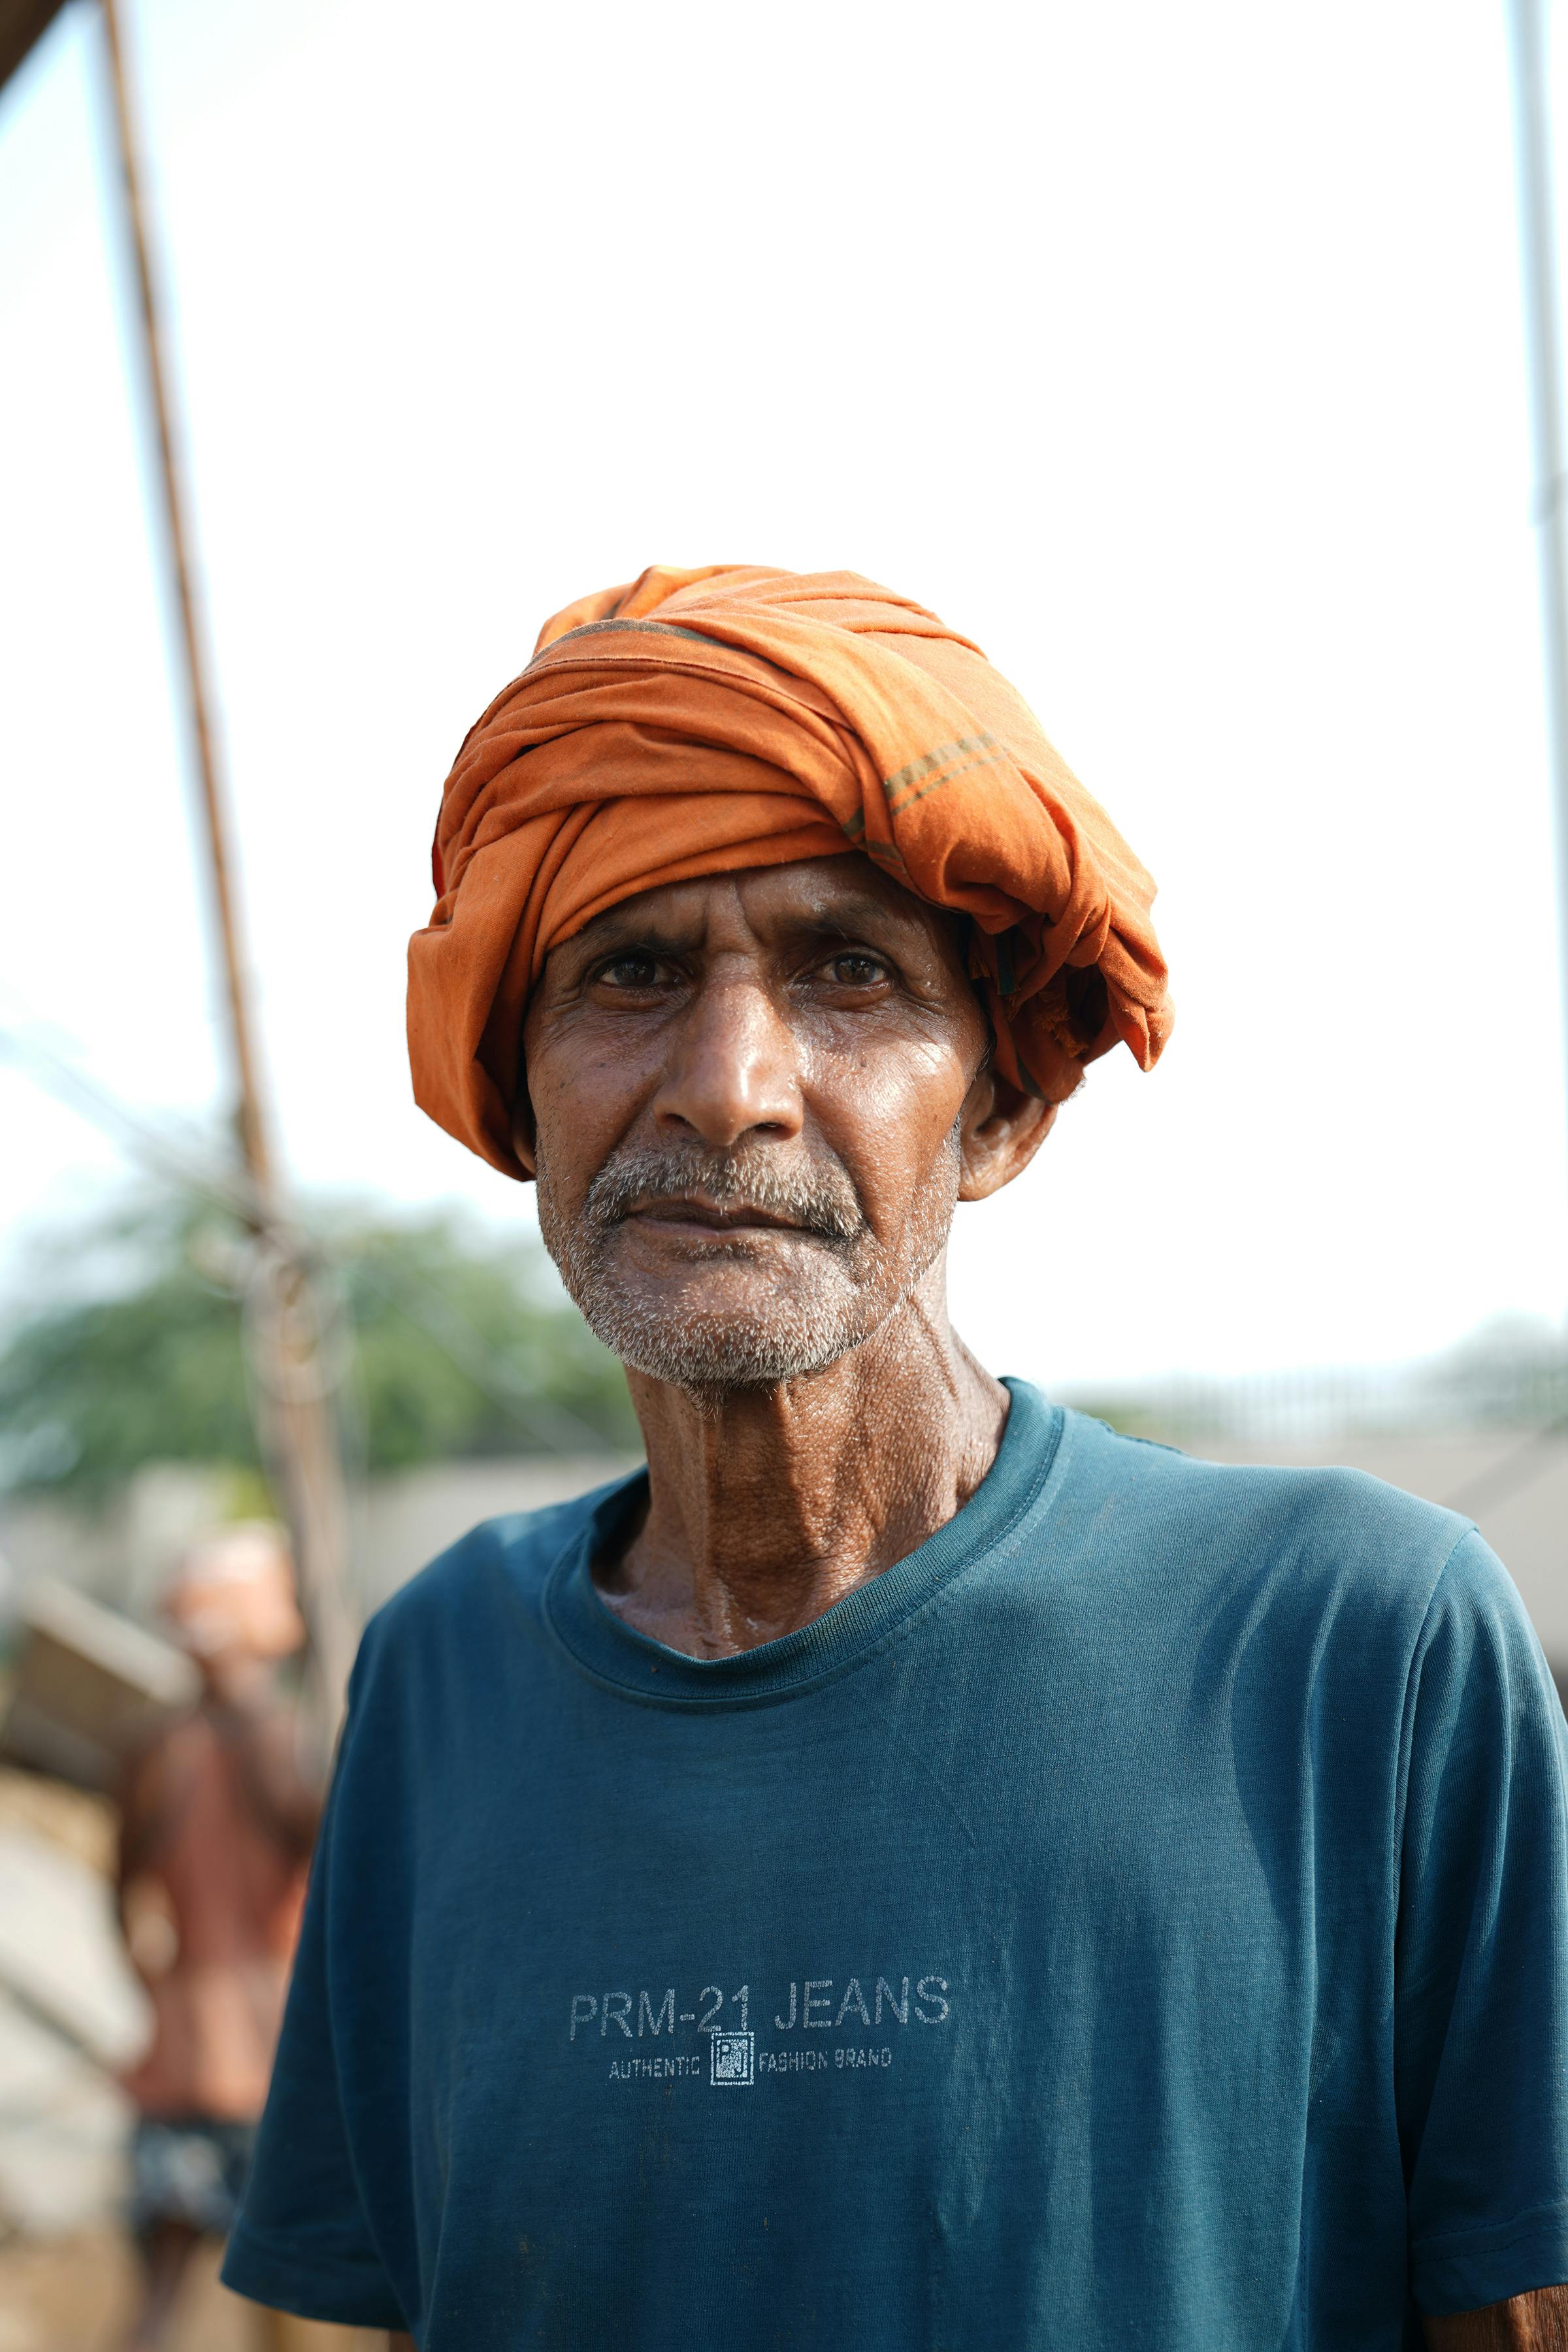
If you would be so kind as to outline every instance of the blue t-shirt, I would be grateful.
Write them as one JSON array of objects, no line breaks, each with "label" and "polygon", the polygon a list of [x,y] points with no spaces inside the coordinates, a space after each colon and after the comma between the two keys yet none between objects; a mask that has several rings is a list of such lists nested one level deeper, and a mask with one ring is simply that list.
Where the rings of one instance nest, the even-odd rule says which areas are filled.
[{"label": "blue t-shirt", "polygon": [[225,2274],[242,2294],[320,2318],[410,2330],[425,2352],[1260,2352],[1261,2347],[1395,2347],[1419,2341],[1414,2306],[1448,2313],[1568,2278],[1568,1872],[1563,1714],[1513,1587],[1467,1523],[1352,1473],[1220,1468],[1118,1435],[1017,1384],[998,1461],[971,1502],[925,1545],[801,1631],[741,1656],[700,1664],[632,1632],[596,1597],[589,1564],[640,1504],[640,1480],[478,1529],[392,1601],[365,1635],[256,2166]]}]

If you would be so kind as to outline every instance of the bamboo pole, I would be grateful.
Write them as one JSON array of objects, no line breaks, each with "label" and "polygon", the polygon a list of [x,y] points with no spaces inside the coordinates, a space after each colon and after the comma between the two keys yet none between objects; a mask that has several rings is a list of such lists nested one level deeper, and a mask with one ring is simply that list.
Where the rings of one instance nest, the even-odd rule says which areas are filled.
[{"label": "bamboo pole", "polygon": [[1536,530],[1550,761],[1553,789],[1561,994],[1564,1058],[1568,1064],[1568,479],[1565,476],[1560,298],[1543,0],[1509,0],[1522,283],[1529,373],[1533,472],[1532,520]]},{"label": "bamboo pole", "polygon": [[228,845],[225,790],[220,775],[205,638],[190,555],[189,500],[170,397],[159,294],[154,278],[141,166],[141,145],[122,45],[117,0],[100,0],[110,64],[124,212],[135,268],[145,372],[153,404],[171,574],[179,622],[190,728],[204,825],[207,874],[224,972],[230,1043],[237,1085],[241,1149],[247,1171],[263,1199],[270,1193],[273,1175]]},{"label": "bamboo pole", "polygon": [[99,0],[106,38],[125,225],[135,268],[142,353],[153,414],[168,560],[175,606],[214,928],[221,959],[229,1047],[237,1101],[237,1138],[253,1204],[251,1221],[258,1241],[256,1312],[249,1319],[261,1391],[262,1435],[290,1532],[303,1610],[310,1631],[315,1708],[323,1738],[335,1727],[353,1651],[355,1629],[347,1587],[348,1503],[332,1403],[334,1379],[321,1345],[321,1308],[308,1262],[292,1238],[284,1215],[260,1070],[231,849],[204,616],[192,556],[191,504],[171,387],[160,294],[144,192],[140,131],[116,0]]}]

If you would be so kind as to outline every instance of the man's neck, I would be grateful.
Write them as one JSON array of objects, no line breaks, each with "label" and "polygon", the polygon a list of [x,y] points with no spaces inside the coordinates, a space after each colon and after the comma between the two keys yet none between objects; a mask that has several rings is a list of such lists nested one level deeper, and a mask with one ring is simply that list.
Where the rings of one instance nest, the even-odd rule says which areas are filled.
[{"label": "man's neck", "polygon": [[1008,1412],[1007,1392],[975,1362],[951,1329],[941,1269],[866,1342],[808,1380],[700,1402],[675,1387],[635,1373],[629,1381],[646,1442],[650,1477],[650,1508],[622,1558],[598,1570],[602,1597],[636,1629],[694,1657],[717,1657],[752,1648],[807,1624],[870,1578],[909,1555],[949,1520],[981,1484],[994,1459]]}]

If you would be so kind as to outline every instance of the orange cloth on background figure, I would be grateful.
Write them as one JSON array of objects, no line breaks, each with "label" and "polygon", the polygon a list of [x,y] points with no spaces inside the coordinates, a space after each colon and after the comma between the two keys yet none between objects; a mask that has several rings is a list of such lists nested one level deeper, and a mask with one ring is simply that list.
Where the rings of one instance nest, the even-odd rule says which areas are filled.
[{"label": "orange cloth on background figure", "polygon": [[1154,886],[1105,814],[1061,761],[1020,697],[974,646],[921,607],[850,572],[799,574],[763,567],[718,566],[692,572],[654,567],[634,583],[584,599],[547,623],[531,662],[470,730],[445,786],[435,845],[436,910],[410,944],[408,1034],[416,1099],[437,1123],[510,1175],[528,1175],[511,1134],[525,1003],[551,949],[623,898],[684,878],[858,850],[930,903],[971,916],[970,965],[991,1013],[1002,1075],[1056,1101],[1073,1092],[1086,1063],[1124,1041],[1147,1070],[1160,1055],[1173,1017],[1150,911]]}]

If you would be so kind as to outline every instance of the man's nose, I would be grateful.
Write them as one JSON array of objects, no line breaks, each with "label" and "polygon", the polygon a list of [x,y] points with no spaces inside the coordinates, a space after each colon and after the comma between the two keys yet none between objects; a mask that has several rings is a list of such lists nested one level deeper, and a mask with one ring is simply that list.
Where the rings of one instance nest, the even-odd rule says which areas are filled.
[{"label": "man's nose", "polygon": [[669,1058],[651,1107],[661,1133],[697,1139],[711,1150],[730,1150],[754,1134],[785,1140],[800,1132],[802,1113],[798,1040],[770,991],[755,976],[717,977],[706,977],[671,1037]]}]

